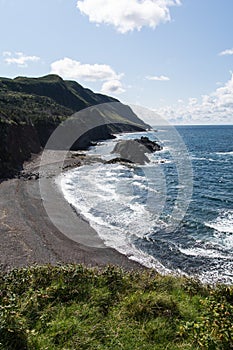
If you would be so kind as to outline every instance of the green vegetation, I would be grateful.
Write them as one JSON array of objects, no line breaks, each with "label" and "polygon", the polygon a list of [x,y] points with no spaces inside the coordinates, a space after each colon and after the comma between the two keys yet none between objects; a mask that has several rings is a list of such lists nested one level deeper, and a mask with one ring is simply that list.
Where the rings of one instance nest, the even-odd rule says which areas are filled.
[{"label": "green vegetation", "polygon": [[[31,153],[38,153],[46,144],[49,138],[58,125],[72,115],[90,106],[88,113],[80,113],[75,118],[76,123],[78,122],[80,127],[79,132],[85,134],[75,144],[75,149],[86,149],[91,145],[92,141],[97,141],[110,138],[112,133],[127,131],[135,131],[144,130],[149,127],[134,114],[130,108],[120,103],[111,103],[119,101],[111,97],[95,93],[90,90],[83,87],[75,81],[66,81],[56,75],[49,75],[44,77],[36,78],[19,77],[14,79],[0,78],[0,178],[10,177],[15,175],[22,167],[24,161],[30,158]],[[97,105],[104,105],[100,107],[99,109]],[[96,129],[95,125],[100,125]]]},{"label": "green vegetation", "polygon": [[53,267],[49,265],[44,267],[34,267],[14,270],[8,274],[2,273],[0,277],[0,350],[47,349],[92,349],[139,349],[151,350],[160,349],[233,349],[233,287],[220,286],[214,289],[203,285],[194,280],[169,276],[163,277],[152,271],[135,272],[124,272],[120,269],[111,266],[102,270],[86,268],[80,265],[73,265]]},{"label": "green vegetation", "polygon": [[[64,81],[59,77],[55,75],[50,75],[40,78],[33,78],[19,77],[14,79],[0,78],[0,118],[2,122],[14,121],[19,124],[35,124],[40,121],[60,122],[63,118],[71,115],[75,112],[95,104],[101,103],[101,98],[92,92],[87,93],[87,91],[82,86],[75,82]],[[114,101],[110,97],[108,102]]]},{"label": "green vegetation", "polygon": [[[21,125],[36,125],[41,122],[58,124],[67,117],[82,109],[104,103],[119,102],[119,101],[111,97],[95,93],[90,90],[83,87],[75,81],[65,81],[57,75],[49,75],[39,78],[18,77],[14,79],[0,78],[0,123],[7,123],[14,122]],[[113,122],[125,123],[126,119],[139,126],[143,127],[147,127],[130,109],[122,105],[122,109],[119,105],[118,110],[109,108],[104,112],[99,112],[101,118],[108,118],[109,121]]]},{"label": "green vegetation", "polygon": [[[43,77],[37,78],[18,77],[14,79],[0,78],[0,122],[6,122],[13,121],[18,124],[31,124],[35,125],[40,121],[58,123],[74,113],[83,109],[89,107],[104,103],[119,102],[119,101],[111,97],[95,93],[90,90],[83,87],[75,81],[65,81],[57,75],[48,75]],[[106,113],[99,112],[103,118],[108,118],[113,122],[120,122],[125,123],[125,118],[133,124],[143,127],[147,127],[130,109],[123,105],[117,108],[117,110],[113,108],[107,109]]]}]

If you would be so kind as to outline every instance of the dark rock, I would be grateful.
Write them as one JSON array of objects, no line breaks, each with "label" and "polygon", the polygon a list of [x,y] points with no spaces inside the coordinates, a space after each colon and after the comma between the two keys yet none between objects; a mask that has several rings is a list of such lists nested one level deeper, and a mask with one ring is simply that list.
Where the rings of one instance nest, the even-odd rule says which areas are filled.
[{"label": "dark rock", "polygon": [[162,150],[162,146],[161,146],[157,143],[158,142],[152,141],[147,137],[143,137],[143,136],[139,139],[137,139],[133,140],[145,146],[151,153]]},{"label": "dark rock", "polygon": [[17,179],[22,179],[26,181],[31,180],[38,180],[39,178],[40,177],[38,172],[27,172],[21,171],[23,172],[19,172],[15,177],[19,178]]},{"label": "dark rock", "polygon": [[154,152],[159,151],[163,148],[162,147],[154,141],[150,141],[148,137],[141,137],[141,139],[119,141],[114,148],[115,149],[111,152],[120,154],[121,158],[117,158],[115,159],[120,159],[121,162],[123,158],[124,160],[133,163],[142,164],[149,163],[149,159],[146,155],[146,153],[150,153]]},{"label": "dark rock", "polygon": [[64,170],[66,170],[72,168],[81,166],[81,161],[77,161],[66,165],[61,168]]},{"label": "dark rock", "polygon": [[121,158],[117,157],[118,158],[115,158],[105,162],[105,164],[110,164],[123,163],[132,164],[133,162],[128,159]]},{"label": "dark rock", "polygon": [[120,157],[131,162],[132,163],[144,164],[149,161],[148,157],[145,154],[147,149],[141,144],[133,140],[124,140],[117,143],[112,153],[116,153],[120,154]]}]

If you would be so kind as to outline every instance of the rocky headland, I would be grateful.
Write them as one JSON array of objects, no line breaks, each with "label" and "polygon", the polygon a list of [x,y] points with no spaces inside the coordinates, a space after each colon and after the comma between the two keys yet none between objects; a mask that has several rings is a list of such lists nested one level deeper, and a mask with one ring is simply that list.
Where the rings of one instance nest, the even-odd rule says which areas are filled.
[{"label": "rocky headland", "polygon": [[[30,159],[31,154],[40,152],[43,148],[54,131],[60,124],[76,113],[89,108],[88,117],[83,113],[79,116],[80,120],[78,122],[81,128],[85,131],[82,136],[77,139],[71,148],[75,150],[87,149],[94,142],[111,138],[114,133],[137,131],[142,131],[150,127],[139,119],[128,106],[122,104],[117,100],[111,97],[95,93],[88,89],[73,81],[65,81],[57,75],[49,75],[41,78],[31,78],[19,77],[14,79],[0,78],[0,178],[8,178],[13,176],[18,173],[22,169],[24,161]],[[93,121],[99,127],[92,127]],[[101,109],[97,107],[101,105]]]}]

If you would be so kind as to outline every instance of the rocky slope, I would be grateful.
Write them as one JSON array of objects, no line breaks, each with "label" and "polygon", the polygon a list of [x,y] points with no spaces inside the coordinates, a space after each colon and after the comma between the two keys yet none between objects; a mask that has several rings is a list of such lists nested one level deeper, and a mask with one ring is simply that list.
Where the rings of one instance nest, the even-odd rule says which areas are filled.
[{"label": "rocky slope", "polygon": [[[76,140],[72,147],[74,149],[85,149],[90,146],[91,142],[109,138],[114,133],[125,131],[138,131],[147,129],[149,126],[137,117],[128,106],[121,104],[118,100],[101,94],[97,94],[73,81],[65,81],[57,75],[49,75],[41,78],[33,78],[19,77],[14,79],[0,78],[0,178],[12,176],[21,169],[24,161],[30,158],[31,153],[36,153],[40,151],[58,125],[76,112],[83,110],[89,107],[89,114],[82,113],[78,116],[79,120],[80,130],[85,130],[84,135]],[[100,125],[94,128],[93,125]],[[106,103],[103,108],[102,103]],[[97,105],[101,105],[100,109]]]}]

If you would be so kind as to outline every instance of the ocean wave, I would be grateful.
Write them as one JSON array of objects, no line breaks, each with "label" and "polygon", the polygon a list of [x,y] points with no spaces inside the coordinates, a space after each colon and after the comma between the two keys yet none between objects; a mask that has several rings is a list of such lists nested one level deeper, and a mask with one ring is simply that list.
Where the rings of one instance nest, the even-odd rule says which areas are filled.
[{"label": "ocean wave", "polygon": [[194,156],[190,156],[190,159],[196,161],[203,161],[216,162],[216,159],[211,158],[207,157],[200,157]]},{"label": "ocean wave", "polygon": [[208,271],[206,269],[198,274],[198,279],[204,283],[211,284],[222,283],[226,284],[231,285],[233,284],[232,267],[232,261],[229,262],[220,260],[220,262],[208,267]]},{"label": "ocean wave", "polygon": [[228,233],[233,234],[233,210],[224,210],[226,211],[221,211],[221,212],[218,217],[214,220],[210,222],[205,222],[205,225],[221,233]]},{"label": "ocean wave", "polygon": [[215,154],[223,156],[224,155],[233,155],[233,151],[229,151],[227,152],[216,152]]},{"label": "ocean wave", "polygon": [[179,248],[179,251],[185,255],[190,256],[202,257],[214,259],[213,258],[229,259],[229,256],[226,254],[224,254],[214,249],[207,249],[204,247],[202,248],[198,247],[196,247],[191,248]]},{"label": "ocean wave", "polygon": [[190,156],[190,159],[193,160],[202,160],[200,161],[204,160],[203,161],[209,160],[205,157],[202,157]]},{"label": "ocean wave", "polygon": [[[63,174],[56,182],[61,188],[65,198],[96,231],[105,244],[105,245],[113,248],[125,255],[130,259],[138,262],[146,267],[153,268],[163,274],[171,273],[171,270],[167,269],[164,265],[150,255],[135,247],[133,243],[135,237],[141,238],[149,233],[151,216],[144,206],[137,203],[127,203],[123,200],[116,213],[112,212],[111,204],[112,200],[108,200],[98,193],[97,203],[93,203],[93,190],[85,188],[82,192],[82,185],[80,186],[78,192],[75,183],[77,184],[77,172],[73,171],[69,173]],[[73,188],[70,184],[73,178]],[[104,199],[106,205],[102,204]],[[100,187],[97,191],[102,190]]]},{"label": "ocean wave", "polygon": [[233,152],[214,152],[216,153],[212,153],[212,158],[208,156],[210,155],[202,156],[198,156],[192,155],[190,156],[190,160],[193,161],[217,162],[222,162],[224,163],[229,159],[225,157],[218,157],[221,156],[232,156],[233,154]]}]

